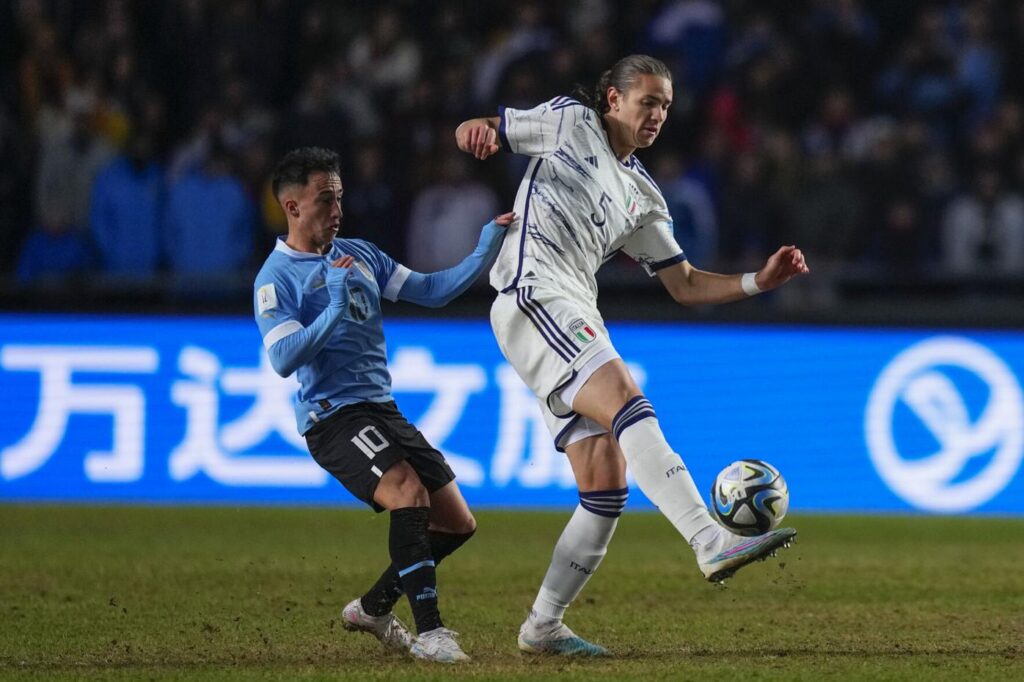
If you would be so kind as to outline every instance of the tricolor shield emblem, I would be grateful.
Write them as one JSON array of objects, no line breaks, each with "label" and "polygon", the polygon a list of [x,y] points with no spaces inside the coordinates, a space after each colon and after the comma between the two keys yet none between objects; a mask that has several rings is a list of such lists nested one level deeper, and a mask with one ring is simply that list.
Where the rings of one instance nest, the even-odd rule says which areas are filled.
[{"label": "tricolor shield emblem", "polygon": [[580,318],[571,323],[570,330],[581,343],[588,343],[592,341],[596,338],[596,333],[590,325],[586,321]]}]

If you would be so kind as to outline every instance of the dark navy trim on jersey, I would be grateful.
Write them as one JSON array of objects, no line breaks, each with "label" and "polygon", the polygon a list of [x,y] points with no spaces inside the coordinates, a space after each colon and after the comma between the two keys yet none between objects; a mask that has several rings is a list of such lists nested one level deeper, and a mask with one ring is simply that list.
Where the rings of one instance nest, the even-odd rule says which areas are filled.
[{"label": "dark navy trim on jersey", "polygon": [[572,106],[585,106],[577,100],[573,98],[565,96],[561,96],[552,100],[552,106],[551,108],[553,111],[563,109]]},{"label": "dark navy trim on jersey", "polygon": [[558,353],[566,363],[570,363],[575,355],[572,349],[566,346],[564,341],[559,340],[554,332],[537,316],[528,303],[526,289],[516,289],[517,305],[532,323],[550,347]]},{"label": "dark navy trim on jersey", "polygon": [[651,264],[649,268],[653,271],[657,271],[673,265],[688,260],[684,252],[670,258]]},{"label": "dark navy trim on jersey", "polygon": [[612,420],[612,428],[614,437],[618,440],[625,429],[634,424],[646,418],[657,418],[652,405],[643,395],[632,397],[621,409]]},{"label": "dark navy trim on jersey", "polygon": [[615,249],[604,257],[601,264],[607,263],[609,261],[622,251],[622,247],[618,247],[620,248]]},{"label": "dark navy trim on jersey", "polygon": [[530,201],[534,188],[535,180],[541,164],[542,160],[538,158],[529,182],[528,188],[524,204],[523,216],[520,228],[521,232],[519,254],[517,269],[516,274],[511,283],[502,290],[502,293],[506,293],[517,287],[523,269],[526,238],[529,222],[529,217]]},{"label": "dark navy trim on jersey", "polygon": [[553,407],[551,403],[552,396],[556,395],[564,388],[574,381],[578,374],[578,372],[574,369],[568,379],[557,386],[549,393],[545,401],[548,408],[557,418],[566,418],[575,413],[569,405],[569,411],[565,414],[559,414]]},{"label": "dark navy trim on jersey", "polygon": [[642,163],[635,157],[633,157],[634,162],[633,168],[639,172],[661,195],[662,193],[660,188],[649,173],[646,170]]},{"label": "dark navy trim on jersey", "polygon": [[568,424],[559,431],[554,440],[555,448],[557,452],[565,454],[565,448],[560,445],[562,438],[574,427],[581,417],[578,413],[572,413],[572,416]]},{"label": "dark navy trim on jersey", "polygon": [[513,152],[507,135],[506,122],[506,107],[500,105],[498,109],[499,117],[499,126],[498,130],[499,138],[502,148],[507,152]]},{"label": "dark navy trim on jersey", "polygon": [[555,329],[557,334],[573,349],[574,355],[579,353],[579,349],[575,344],[572,339],[565,331],[561,329],[555,321],[541,304],[533,299],[533,295],[534,287],[526,287],[528,303],[534,306],[540,313],[550,323],[551,327]]}]

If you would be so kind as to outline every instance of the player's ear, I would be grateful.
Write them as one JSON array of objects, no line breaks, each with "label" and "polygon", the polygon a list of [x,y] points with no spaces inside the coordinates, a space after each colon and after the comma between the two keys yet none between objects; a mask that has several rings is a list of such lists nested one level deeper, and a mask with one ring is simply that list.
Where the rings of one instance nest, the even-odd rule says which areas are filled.
[{"label": "player's ear", "polygon": [[287,215],[295,218],[299,217],[299,211],[297,201],[289,198],[290,199],[285,199],[282,203],[284,209]]},{"label": "player's ear", "polygon": [[609,106],[612,111],[618,111],[620,106],[621,92],[611,85],[607,90],[606,95]]}]

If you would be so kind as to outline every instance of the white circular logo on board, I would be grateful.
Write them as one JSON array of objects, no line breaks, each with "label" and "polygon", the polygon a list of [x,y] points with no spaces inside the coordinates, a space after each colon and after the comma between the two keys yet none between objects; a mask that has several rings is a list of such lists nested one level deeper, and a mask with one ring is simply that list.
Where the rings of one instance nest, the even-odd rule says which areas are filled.
[{"label": "white circular logo on board", "polygon": [[[924,510],[949,513],[967,511],[986,503],[1008,484],[1020,466],[1024,449],[1024,403],[1019,383],[1010,368],[988,348],[967,339],[956,337],[936,337],[913,345],[896,356],[879,376],[869,396],[865,421],[865,435],[870,457],[881,477],[891,490],[908,502]],[[901,454],[894,434],[895,410],[900,403],[904,403],[939,444],[936,452],[906,460]],[[942,368],[957,369],[971,373],[988,387],[988,401],[974,419],[956,383]],[[968,477],[961,476],[971,459],[982,455],[991,457],[985,466]]]}]

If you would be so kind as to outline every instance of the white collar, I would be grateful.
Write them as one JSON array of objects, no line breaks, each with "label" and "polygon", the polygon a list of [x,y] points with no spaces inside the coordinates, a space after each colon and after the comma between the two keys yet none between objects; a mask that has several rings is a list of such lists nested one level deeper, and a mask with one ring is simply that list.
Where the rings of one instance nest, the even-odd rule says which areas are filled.
[{"label": "white collar", "polygon": [[[321,255],[297,250],[287,245],[285,236],[277,237],[274,250],[279,251],[291,258],[296,259],[318,259],[327,257],[331,253]],[[333,242],[332,247],[333,250]]]}]

